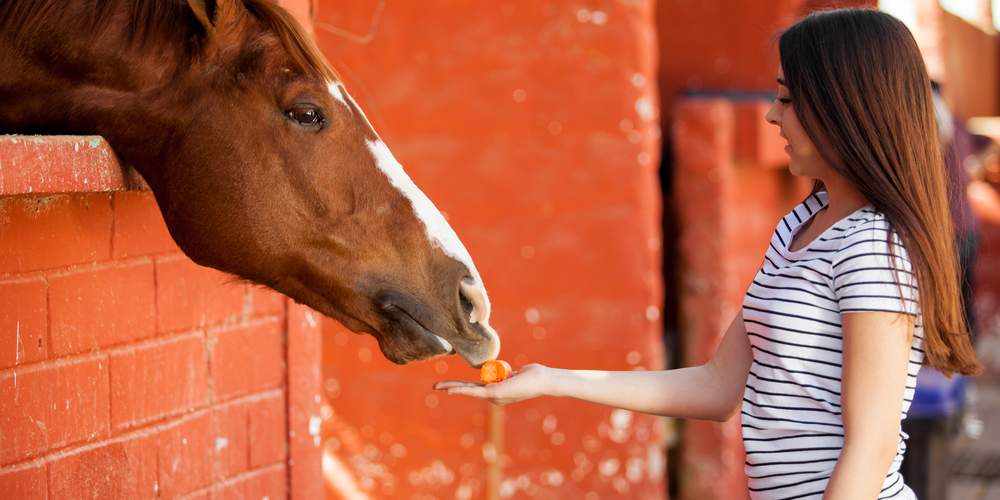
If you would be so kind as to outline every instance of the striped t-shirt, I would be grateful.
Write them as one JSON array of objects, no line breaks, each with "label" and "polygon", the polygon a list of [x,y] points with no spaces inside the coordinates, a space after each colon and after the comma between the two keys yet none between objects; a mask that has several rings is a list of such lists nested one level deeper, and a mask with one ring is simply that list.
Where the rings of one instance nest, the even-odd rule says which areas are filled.
[{"label": "striped t-shirt", "polygon": [[[902,287],[895,283],[887,240],[890,227],[884,216],[867,205],[833,225],[811,242],[800,242],[798,251],[789,250],[797,230],[828,202],[825,191],[807,197],[778,223],[761,266],[746,294],[743,305],[743,319],[752,347],[752,362],[742,405],[742,433],[747,454],[745,467],[752,499],[821,499],[844,443],[844,430],[841,411],[842,313],[865,311],[905,312],[917,316],[917,325],[910,353],[907,380],[900,418],[904,419],[912,400],[923,355],[917,291],[907,256],[897,233],[893,232],[894,257]],[[901,432],[896,455],[886,475],[879,498],[915,499],[899,472],[907,436]]]}]

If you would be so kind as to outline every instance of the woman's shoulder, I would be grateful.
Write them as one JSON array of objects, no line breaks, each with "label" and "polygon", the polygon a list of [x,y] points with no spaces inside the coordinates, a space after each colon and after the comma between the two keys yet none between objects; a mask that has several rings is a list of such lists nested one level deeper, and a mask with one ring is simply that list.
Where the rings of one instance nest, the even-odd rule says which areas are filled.
[{"label": "woman's shoulder", "polygon": [[904,242],[885,214],[870,205],[860,209],[847,219],[842,229],[842,235],[836,249],[833,267],[835,272],[849,261],[880,267],[910,269],[910,260]]}]

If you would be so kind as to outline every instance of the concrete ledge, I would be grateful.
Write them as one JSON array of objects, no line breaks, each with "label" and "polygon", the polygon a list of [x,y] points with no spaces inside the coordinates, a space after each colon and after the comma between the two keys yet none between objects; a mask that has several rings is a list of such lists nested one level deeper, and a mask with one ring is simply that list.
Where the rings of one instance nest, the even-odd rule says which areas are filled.
[{"label": "concrete ledge", "polygon": [[28,194],[51,194],[81,192],[103,192],[148,189],[138,174],[131,168],[122,166],[108,143],[101,136],[54,136],[0,135],[0,196],[14,196]]}]

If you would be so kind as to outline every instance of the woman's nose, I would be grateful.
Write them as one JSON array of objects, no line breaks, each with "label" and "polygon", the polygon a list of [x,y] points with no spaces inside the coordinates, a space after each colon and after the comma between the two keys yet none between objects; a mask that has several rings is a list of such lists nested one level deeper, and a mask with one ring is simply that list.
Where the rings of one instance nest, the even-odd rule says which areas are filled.
[{"label": "woman's nose", "polygon": [[780,127],[780,122],[778,118],[778,114],[774,104],[772,105],[766,114],[765,119],[767,123]]}]

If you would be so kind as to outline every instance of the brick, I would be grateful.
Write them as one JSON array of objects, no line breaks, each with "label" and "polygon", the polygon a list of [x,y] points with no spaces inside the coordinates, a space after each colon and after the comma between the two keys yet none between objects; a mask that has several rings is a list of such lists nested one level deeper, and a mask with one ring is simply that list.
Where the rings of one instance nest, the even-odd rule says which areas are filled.
[{"label": "brick", "polygon": [[211,346],[211,373],[214,393],[217,400],[223,400],[239,395],[280,386],[284,378],[284,350],[281,324],[276,321],[267,321],[248,326],[235,328],[209,331],[209,341]]},{"label": "brick", "polygon": [[42,463],[31,465],[5,469],[0,468],[0,497],[21,500],[46,500],[48,496],[46,464]]},{"label": "brick", "polygon": [[246,498],[251,499],[262,499],[266,498],[274,500],[282,499],[288,497],[287,479],[287,472],[284,464],[268,468],[258,472],[254,475],[246,480]]},{"label": "brick", "polygon": [[249,285],[248,290],[250,297],[250,313],[252,316],[275,315],[284,313],[286,297],[282,294],[273,290],[261,286]]},{"label": "brick", "polygon": [[301,499],[321,498],[324,494],[321,466],[322,457],[318,435],[311,434],[310,430],[318,430],[313,422],[318,422],[320,417],[321,385],[321,369],[323,344],[321,315],[302,304],[289,303],[287,319],[288,343],[288,386],[289,465],[289,487],[292,498]]},{"label": "brick", "polygon": [[153,266],[151,262],[131,264],[122,264],[99,270],[82,272],[50,278],[50,299],[52,350],[57,356],[93,350],[97,348],[152,336],[155,332],[154,326],[155,312],[155,290]]},{"label": "brick", "polygon": [[111,426],[117,429],[198,407],[206,404],[208,391],[207,361],[203,334],[197,333],[127,348],[110,353]]},{"label": "brick", "polygon": [[239,500],[276,499],[288,498],[287,475],[284,464],[254,471],[240,476],[213,489],[211,499],[216,500]]},{"label": "brick", "polygon": [[116,192],[113,196],[114,230],[112,245],[112,255],[115,259],[146,255],[180,251],[168,231],[153,194],[147,191]]},{"label": "brick", "polygon": [[0,464],[24,460],[45,451],[81,441],[107,437],[109,428],[108,365],[106,358],[97,356],[70,361],[52,362],[26,369],[16,368],[3,372],[0,376]]},{"label": "brick", "polygon": [[112,191],[127,188],[126,176],[107,142],[99,136],[32,136],[6,135],[0,137],[0,157],[4,160],[0,165],[0,195]]},{"label": "brick", "polygon": [[157,493],[157,439],[155,435],[141,435],[103,445],[59,458],[49,465],[49,492],[53,498],[126,499],[153,498]]},{"label": "brick", "polygon": [[90,262],[107,260],[110,256],[112,218],[109,194],[75,194],[43,197],[17,197],[0,200],[0,233],[3,237],[3,243],[0,247],[0,273],[20,273]]},{"label": "brick", "polygon": [[250,468],[255,468],[265,465],[285,460],[287,453],[287,440],[288,432],[286,424],[286,414],[287,410],[283,393],[274,397],[253,402],[249,404]]},{"label": "brick", "polygon": [[219,485],[211,491],[211,500],[248,500],[247,493],[247,485],[245,481],[239,480],[234,480],[234,481]]},{"label": "brick", "polygon": [[161,496],[170,497],[181,495],[204,487],[211,483],[214,439],[210,412],[201,412],[188,418],[171,428],[160,432],[158,442],[158,477]]},{"label": "brick", "polygon": [[249,448],[248,435],[248,409],[245,403],[226,405],[225,407],[213,409],[214,443],[215,461],[214,476],[217,481],[234,476],[248,469]]},{"label": "brick", "polygon": [[232,321],[239,317],[243,310],[245,295],[245,286],[240,283],[233,283],[233,277],[210,268],[200,266],[185,258],[163,258],[156,261],[157,305],[158,315],[157,320],[158,330],[163,332],[194,328],[226,321]]},{"label": "brick", "polygon": [[40,279],[23,281],[0,283],[0,368],[38,361],[46,358],[48,347],[47,335],[48,321],[46,298],[47,291],[45,282]]}]

